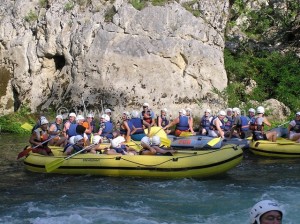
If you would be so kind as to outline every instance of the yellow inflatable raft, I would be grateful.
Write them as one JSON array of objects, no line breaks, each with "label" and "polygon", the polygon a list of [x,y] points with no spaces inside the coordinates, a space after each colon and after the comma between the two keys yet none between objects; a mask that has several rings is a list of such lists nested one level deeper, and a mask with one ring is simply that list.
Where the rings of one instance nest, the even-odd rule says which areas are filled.
[{"label": "yellow inflatable raft", "polygon": [[264,156],[272,157],[291,158],[299,158],[300,156],[300,144],[290,140],[280,138],[275,142],[265,141],[267,140],[254,141],[250,143],[250,151],[257,155]]},{"label": "yellow inflatable raft", "polygon": [[84,154],[78,154],[67,160],[62,154],[62,149],[53,149],[54,156],[45,156],[31,152],[28,157],[24,160],[25,168],[30,171],[35,172],[46,173],[45,165],[52,163],[56,160],[63,160],[57,168],[51,171],[52,173],[71,174],[82,174],[125,177],[127,176],[136,177],[159,178],[201,178],[219,174],[229,170],[241,163],[243,156],[243,152],[241,148],[234,145],[227,145],[222,148],[216,150],[180,151],[171,155],[157,155],[153,156],[141,155],[121,155],[93,154],[86,153]]}]

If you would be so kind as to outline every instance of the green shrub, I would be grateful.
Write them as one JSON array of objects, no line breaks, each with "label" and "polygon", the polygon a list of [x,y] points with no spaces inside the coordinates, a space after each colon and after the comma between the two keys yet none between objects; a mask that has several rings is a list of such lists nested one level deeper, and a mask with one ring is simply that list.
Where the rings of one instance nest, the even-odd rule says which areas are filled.
[{"label": "green shrub", "polygon": [[30,11],[27,15],[26,15],[24,19],[25,19],[26,22],[32,22],[37,21],[38,17],[36,13],[37,12],[35,12],[31,10]]},{"label": "green shrub", "polygon": [[116,11],[114,7],[113,6],[107,10],[104,16],[105,20],[103,21],[108,22],[112,22],[113,18],[113,17],[116,13]]},{"label": "green shrub", "polygon": [[130,2],[135,9],[140,10],[141,10],[146,7],[146,1],[144,0],[130,0]]},{"label": "green shrub", "polygon": [[[300,82],[300,64],[299,60],[294,53],[280,54],[282,53],[277,52],[257,51],[255,52],[248,49],[248,51],[242,51],[237,54],[232,54],[227,50],[225,50],[224,59],[225,57],[225,68],[228,75],[229,83],[226,92],[228,99],[229,105],[233,105],[236,102],[243,102],[247,103],[251,100],[255,100],[260,102],[272,98],[274,98],[282,102],[286,105],[293,111],[299,110],[300,106],[299,90]],[[258,83],[256,89],[250,94],[246,94],[244,90],[244,86],[240,84],[244,78],[249,78],[254,80]]]},{"label": "green shrub", "polygon": [[183,5],[182,6],[188,11],[192,13],[195,17],[199,17],[200,15],[200,11],[198,9],[194,9],[194,5],[197,4],[197,0],[193,0],[193,1],[183,3]]},{"label": "green shrub", "polygon": [[75,6],[74,2],[72,1],[68,2],[67,2],[64,7],[66,11],[71,11]]}]

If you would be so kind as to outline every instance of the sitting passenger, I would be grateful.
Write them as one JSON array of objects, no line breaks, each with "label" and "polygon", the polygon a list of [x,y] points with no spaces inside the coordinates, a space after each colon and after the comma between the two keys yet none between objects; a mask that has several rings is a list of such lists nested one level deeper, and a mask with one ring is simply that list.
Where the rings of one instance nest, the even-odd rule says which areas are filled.
[{"label": "sitting passenger", "polygon": [[65,146],[67,144],[67,140],[66,137],[62,136],[61,137],[62,131],[61,132],[62,127],[61,127],[63,119],[62,115],[57,115],[56,118],[55,122],[52,123],[49,128],[50,137],[53,138],[49,141],[49,145],[60,146]]},{"label": "sitting passenger", "polygon": [[224,121],[223,121],[226,115],[226,112],[222,110],[218,113],[218,116],[212,120],[209,132],[209,136],[212,137],[219,137],[224,138]]},{"label": "sitting passenger", "polygon": [[[129,142],[131,138],[130,136],[132,127],[132,125],[131,120],[130,122],[131,117],[129,113],[130,112],[125,111],[124,113],[123,111],[122,117],[122,121],[120,125],[120,135],[124,137],[125,138],[127,142]],[[116,137],[118,136],[113,136]]]},{"label": "sitting passenger", "polygon": [[123,136],[119,136],[113,139],[112,138],[111,145],[111,149],[108,149],[104,152],[107,154],[114,154],[131,155],[136,155],[137,153],[134,149],[125,145],[125,138]]},{"label": "sitting passenger", "polygon": [[194,132],[191,121],[187,115],[186,117],[186,111],[183,109],[182,108],[179,112],[179,116],[166,126],[162,129],[166,130],[166,129],[175,125],[176,125],[175,130],[175,135],[179,137],[182,132],[192,132],[190,133],[194,134]]},{"label": "sitting passenger", "polygon": [[152,144],[151,145],[151,140],[150,138],[146,136],[141,141],[141,146],[143,147],[140,152],[139,154],[142,155],[154,155],[158,154],[169,155],[173,155],[171,154],[176,152],[177,151],[170,149],[165,149],[162,147],[160,147],[160,137],[158,136],[153,136],[152,140]]},{"label": "sitting passenger", "polygon": [[288,128],[289,139],[293,141],[295,141],[299,143],[300,143],[300,112],[297,112],[296,115],[295,119],[290,122]]},{"label": "sitting passenger", "polygon": [[34,148],[32,150],[32,152],[37,153],[48,156],[53,156],[53,154],[48,146],[49,135],[48,130],[48,120],[44,119],[42,119],[39,127],[33,131],[33,132],[29,140],[29,141]]},{"label": "sitting passenger", "polygon": [[148,133],[150,133],[151,127],[149,123],[148,123],[144,120],[139,117],[139,115],[138,111],[132,111],[132,117],[130,120],[130,121],[132,125],[130,128],[131,133],[131,139],[135,141],[139,141],[144,137],[146,136],[143,126],[146,126],[144,127],[148,128]]},{"label": "sitting passenger", "polygon": [[225,135],[229,136],[229,133],[232,127],[233,123],[233,109],[231,108],[227,108],[226,111],[226,116],[223,121],[224,121],[224,127]]},{"label": "sitting passenger", "polygon": [[[167,109],[165,108],[161,110],[161,114],[157,117],[157,126],[160,127],[164,128],[165,126],[169,124],[169,119],[167,117]],[[170,133],[170,130],[165,130],[165,131],[167,134]]]},{"label": "sitting passenger", "polygon": [[202,117],[200,121],[199,130],[200,135],[208,135],[209,130],[211,121],[212,121],[213,117],[212,115],[211,117],[211,111],[210,109],[206,109],[203,116]]},{"label": "sitting passenger", "polygon": [[253,132],[253,139],[254,141],[263,140],[268,140],[274,142],[276,142],[277,136],[277,132],[275,131],[268,131],[266,134],[264,131],[264,125],[271,126],[271,124],[268,120],[264,115],[265,111],[264,107],[260,106],[257,109],[257,116],[256,116],[254,124],[251,125],[250,128]]},{"label": "sitting passenger", "polygon": [[100,125],[99,130],[97,134],[103,137],[103,138],[112,139],[113,137],[113,125],[110,121],[110,117],[106,114],[103,114],[100,119]]},{"label": "sitting passenger", "polygon": [[[74,143],[69,143],[65,146],[64,150],[64,154],[66,155],[70,155],[77,152],[81,151],[84,147],[85,141],[84,143],[84,139],[82,135],[78,135],[74,137]],[[82,153],[90,152],[91,153],[96,154],[96,152],[94,148],[92,147],[85,147],[88,149],[81,152]]]}]

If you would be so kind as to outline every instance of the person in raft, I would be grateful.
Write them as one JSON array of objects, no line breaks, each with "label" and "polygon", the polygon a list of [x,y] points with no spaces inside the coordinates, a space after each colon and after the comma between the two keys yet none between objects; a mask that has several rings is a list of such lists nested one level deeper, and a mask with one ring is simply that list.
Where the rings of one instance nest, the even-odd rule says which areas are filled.
[{"label": "person in raft", "polygon": [[257,109],[257,115],[253,124],[250,124],[250,130],[254,131],[253,132],[253,139],[254,141],[263,140],[268,140],[274,142],[276,142],[277,136],[277,132],[275,131],[269,131],[265,133],[264,130],[264,125],[271,126],[271,124],[268,120],[266,116],[264,115],[265,111],[264,107],[260,106]]},{"label": "person in raft", "polygon": [[218,116],[212,119],[209,132],[209,136],[212,137],[216,138],[217,137],[225,138],[225,134],[224,129],[225,128],[224,119],[226,115],[226,112],[222,110],[220,112],[219,110]]},{"label": "person in raft", "polygon": [[46,119],[42,119],[40,123],[40,127],[36,128],[31,135],[30,140],[29,138],[29,143],[31,143],[32,147],[36,147],[33,149],[32,148],[32,152],[37,153],[48,156],[53,156],[53,154],[48,146],[48,141],[50,137],[50,135],[48,131],[48,125],[49,123],[47,119],[45,118]]},{"label": "person in raft", "polygon": [[264,200],[259,202],[254,205],[250,212],[250,224],[280,224],[282,223],[283,215],[283,211],[276,202],[269,200]]},{"label": "person in raft", "polygon": [[152,138],[152,142],[151,139],[148,137],[146,136],[141,139],[141,143],[142,149],[141,149],[139,154],[142,155],[173,155],[171,154],[176,152],[177,151],[170,149],[165,149],[161,147],[160,146],[160,137],[158,136],[153,136]]},{"label": "person in raft", "polygon": [[123,136],[119,136],[111,140],[111,147],[104,152],[104,153],[109,154],[113,154],[130,155],[137,155],[137,153],[134,148],[130,147],[125,145],[126,140],[125,139]]},{"label": "person in raft", "polygon": [[140,119],[138,111],[133,110],[131,114],[132,115],[130,121],[131,124],[130,129],[130,133],[131,139],[135,141],[139,141],[144,137],[146,136],[143,126],[147,128],[148,130],[148,136],[150,133],[151,129],[151,125],[141,118]]},{"label": "person in raft", "polygon": [[290,140],[295,141],[299,143],[300,143],[300,112],[297,112],[296,115],[295,119],[290,122],[288,128],[288,135]]},{"label": "person in raft", "polygon": [[[83,149],[85,145],[85,141],[83,136],[81,135],[76,135],[74,138],[74,143],[69,143],[65,146],[64,150],[64,154],[66,155],[70,155],[74,153],[78,152]],[[90,152],[91,153],[96,154],[96,150],[94,148],[96,147],[88,147],[87,150],[83,151],[82,153]]]},{"label": "person in raft", "polygon": [[190,133],[194,134],[194,132],[191,121],[187,115],[186,117],[186,111],[183,109],[182,108],[179,112],[179,116],[171,122],[166,126],[163,129],[165,130],[175,125],[176,125],[175,130],[175,136],[181,136],[179,135],[183,132],[192,132]]}]

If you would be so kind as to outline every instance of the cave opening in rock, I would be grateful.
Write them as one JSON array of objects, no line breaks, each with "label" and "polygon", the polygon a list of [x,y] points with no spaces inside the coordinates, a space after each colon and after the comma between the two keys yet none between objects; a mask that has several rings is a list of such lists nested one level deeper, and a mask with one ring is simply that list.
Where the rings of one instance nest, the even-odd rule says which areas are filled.
[{"label": "cave opening in rock", "polygon": [[64,56],[60,55],[56,55],[53,57],[55,64],[56,70],[61,70],[65,65],[66,61]]}]

